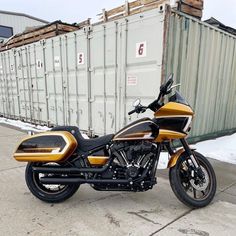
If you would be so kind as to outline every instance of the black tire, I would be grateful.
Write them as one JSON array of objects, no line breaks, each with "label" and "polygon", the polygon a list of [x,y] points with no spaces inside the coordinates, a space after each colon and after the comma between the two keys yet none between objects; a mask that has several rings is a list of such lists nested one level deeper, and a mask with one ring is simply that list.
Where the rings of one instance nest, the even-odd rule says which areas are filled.
[{"label": "black tire", "polygon": [[[202,155],[200,153],[194,152],[195,156],[198,160],[200,166],[204,168],[208,175],[208,183],[206,187],[206,192],[199,190],[197,184],[195,189],[190,180],[188,183],[188,176],[187,181],[183,176],[183,172],[185,171],[187,174],[186,165],[184,170],[184,168],[183,169],[184,163],[188,157],[189,156],[185,153],[184,153],[179,157],[175,166],[171,168],[170,167],[169,176],[170,184],[173,191],[177,198],[183,203],[188,206],[192,208],[199,208],[207,206],[212,200],[214,198],[216,190],[216,186],[217,186],[215,173],[209,161]],[[201,196],[197,198],[196,194],[196,190],[197,191],[201,192],[202,198]],[[191,190],[192,187],[192,190],[193,196],[189,195],[187,192]]]},{"label": "black tire", "polygon": [[32,171],[32,167],[36,165],[38,166],[42,164],[36,163],[28,163],[26,167],[25,173],[25,177],[26,183],[29,189],[34,196],[41,200],[45,202],[52,203],[57,203],[62,202],[68,199],[69,198],[78,190],[79,186],[78,184],[69,185],[65,185],[61,187],[63,188],[57,190],[53,190],[53,191],[46,187],[48,185],[44,185],[40,182],[39,173],[35,173]]}]

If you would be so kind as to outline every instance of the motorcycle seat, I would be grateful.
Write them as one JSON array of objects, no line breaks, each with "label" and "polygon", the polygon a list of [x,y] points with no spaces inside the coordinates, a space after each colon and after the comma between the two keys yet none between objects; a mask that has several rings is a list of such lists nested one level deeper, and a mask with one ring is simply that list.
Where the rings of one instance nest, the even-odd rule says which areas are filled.
[{"label": "motorcycle seat", "polygon": [[74,126],[59,126],[52,128],[51,131],[65,131],[70,132],[74,136],[77,141],[78,145],[78,150],[79,150],[85,153],[93,149],[104,146],[111,141],[114,136],[114,134],[111,134],[96,138],[86,139],[83,137],[78,127]]}]

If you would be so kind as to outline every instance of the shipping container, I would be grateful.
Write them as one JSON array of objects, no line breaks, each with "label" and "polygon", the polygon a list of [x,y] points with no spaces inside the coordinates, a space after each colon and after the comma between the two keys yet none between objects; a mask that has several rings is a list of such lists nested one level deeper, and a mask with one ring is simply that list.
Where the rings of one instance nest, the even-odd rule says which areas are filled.
[{"label": "shipping container", "polygon": [[152,115],[151,111],[138,116],[133,114],[130,118],[127,114],[135,98],[141,98],[143,104],[149,104],[158,94],[160,85],[167,75],[173,71],[176,83],[181,83],[180,91],[184,95],[196,112],[193,128],[191,136],[199,139],[224,132],[236,131],[236,99],[235,95],[236,81],[236,46],[236,37],[211,26],[197,19],[172,9],[163,3],[153,9],[117,19],[88,26],[76,31],[9,50],[0,53],[0,87],[1,91],[0,114],[5,117],[19,119],[38,124],[57,125],[77,125],[81,129],[97,135],[115,133],[125,125],[140,117]]},{"label": "shipping container", "polygon": [[188,100],[196,113],[191,134],[195,141],[210,137],[228,133],[236,131],[236,41],[236,37],[226,32],[178,12],[172,11],[167,18],[168,19],[166,31],[167,35],[165,51],[165,62],[163,66],[166,73],[175,73],[176,83],[181,83],[180,91]]}]

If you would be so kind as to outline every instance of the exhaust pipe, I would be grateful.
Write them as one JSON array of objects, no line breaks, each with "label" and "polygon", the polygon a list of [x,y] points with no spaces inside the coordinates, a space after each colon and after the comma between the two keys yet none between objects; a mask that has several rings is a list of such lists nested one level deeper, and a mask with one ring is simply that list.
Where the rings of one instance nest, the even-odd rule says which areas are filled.
[{"label": "exhaust pipe", "polygon": [[109,166],[108,164],[101,168],[78,168],[74,167],[66,168],[62,168],[57,166],[51,167],[34,167],[32,168],[34,173],[50,174],[75,174],[86,173],[90,172],[91,173],[101,173],[107,170]]},{"label": "exhaust pipe", "polygon": [[33,167],[32,169],[34,173],[53,174],[72,174],[89,173],[101,173],[107,170],[112,162],[114,158],[110,158],[107,164],[105,165],[101,168],[77,168],[75,167],[63,168],[59,166],[43,167]]},{"label": "exhaust pipe", "polygon": [[66,177],[68,178],[63,177],[59,178],[47,177],[43,177],[39,179],[42,184],[61,184],[65,185],[74,184],[85,184],[83,183],[94,184],[98,183],[105,184],[130,184],[131,180],[121,180],[101,179],[87,179],[72,177]]},{"label": "exhaust pipe", "polygon": [[[86,179],[79,177],[69,177],[71,176],[65,177],[41,177],[40,180],[42,184],[62,184],[66,185],[73,184],[82,184],[86,183],[91,184],[101,183],[102,184],[132,184],[143,180],[147,174],[151,165],[151,163],[150,162],[148,166],[144,171],[141,176],[134,180],[130,179],[126,180],[114,179]],[[100,173],[105,171],[110,167],[109,163],[104,166],[105,167],[99,168],[77,168],[73,167],[69,168],[63,168],[55,166],[53,167],[33,167],[33,171],[37,173],[43,173],[64,174],[78,174],[86,172],[95,173]]]}]

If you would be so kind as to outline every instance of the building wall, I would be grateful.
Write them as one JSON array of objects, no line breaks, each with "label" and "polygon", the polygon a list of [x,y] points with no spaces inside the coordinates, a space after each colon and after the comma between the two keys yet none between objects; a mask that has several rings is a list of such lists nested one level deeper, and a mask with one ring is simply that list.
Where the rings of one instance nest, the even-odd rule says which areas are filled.
[{"label": "building wall", "polygon": [[42,22],[34,19],[29,18],[25,16],[22,16],[9,14],[1,13],[0,11],[0,25],[13,27],[13,34],[15,34],[23,32],[27,26],[28,27],[44,25],[45,23]]}]

